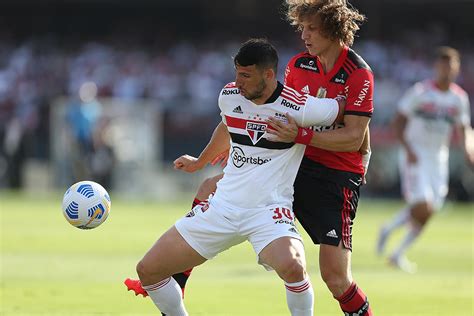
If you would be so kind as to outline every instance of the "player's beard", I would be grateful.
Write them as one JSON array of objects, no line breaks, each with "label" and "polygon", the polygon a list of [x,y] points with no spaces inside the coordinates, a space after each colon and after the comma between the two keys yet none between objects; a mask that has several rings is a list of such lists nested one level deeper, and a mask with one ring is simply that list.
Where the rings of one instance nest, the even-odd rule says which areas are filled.
[{"label": "player's beard", "polygon": [[267,87],[267,85],[264,79],[262,79],[260,83],[257,86],[257,87],[254,92],[245,96],[245,98],[251,101],[258,99],[262,97],[264,92]]}]

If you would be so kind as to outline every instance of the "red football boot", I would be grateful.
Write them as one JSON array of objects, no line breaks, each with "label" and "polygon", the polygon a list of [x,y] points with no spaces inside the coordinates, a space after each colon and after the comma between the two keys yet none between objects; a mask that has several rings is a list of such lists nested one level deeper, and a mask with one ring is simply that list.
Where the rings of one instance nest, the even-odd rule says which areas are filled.
[{"label": "red football boot", "polygon": [[148,295],[148,293],[142,288],[140,280],[135,280],[128,278],[124,281],[124,283],[127,287],[128,291],[132,290],[134,291],[136,296],[140,295],[139,294],[143,295],[143,297],[147,297]]}]

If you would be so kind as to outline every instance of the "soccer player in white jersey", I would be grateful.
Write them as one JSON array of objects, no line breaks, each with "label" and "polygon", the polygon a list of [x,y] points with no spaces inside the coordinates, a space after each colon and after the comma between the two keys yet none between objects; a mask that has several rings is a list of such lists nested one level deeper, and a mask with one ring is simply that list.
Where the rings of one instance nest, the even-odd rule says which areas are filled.
[{"label": "soccer player in white jersey", "polygon": [[434,79],[417,83],[409,89],[400,101],[398,111],[393,123],[394,129],[402,147],[400,158],[400,172],[403,195],[408,205],[398,213],[392,221],[385,224],[380,231],[377,247],[377,252],[382,255],[388,237],[397,228],[405,224],[409,224],[408,232],[388,259],[391,264],[408,272],[415,272],[417,266],[406,259],[405,252],[411,244],[415,241],[434,212],[441,209],[448,191],[448,161],[450,136],[453,129],[458,129],[466,158],[469,164],[474,165],[474,154],[468,150],[466,132],[471,129],[470,122],[470,109],[468,96],[466,92],[454,82],[460,70],[460,56],[458,51],[449,47],[440,47],[437,51],[434,66]]},{"label": "soccer player in white jersey", "polygon": [[[259,263],[269,270],[273,269],[285,283],[288,307],[292,315],[313,316],[313,291],[306,271],[304,250],[300,235],[295,226],[292,208],[293,184],[306,146],[295,143],[268,142],[266,130],[270,127],[265,121],[270,117],[285,121],[289,113],[300,126],[324,125],[329,126],[343,117],[343,102],[330,99],[319,99],[309,96],[304,96],[278,82],[276,76],[278,57],[275,48],[265,40],[253,39],[244,43],[235,57],[236,81],[225,86],[219,97],[222,121],[215,130],[227,129],[227,142],[216,141],[212,139],[204,151],[215,158],[230,143],[230,156],[222,178],[213,197],[206,203],[200,204],[162,235],[137,265],[137,272],[143,287],[161,312],[169,316],[188,315],[185,309],[179,284],[170,276],[201,264],[225,250],[246,240],[251,243],[257,255]],[[213,136],[223,134],[215,132]],[[223,312],[231,315],[231,311]]]}]

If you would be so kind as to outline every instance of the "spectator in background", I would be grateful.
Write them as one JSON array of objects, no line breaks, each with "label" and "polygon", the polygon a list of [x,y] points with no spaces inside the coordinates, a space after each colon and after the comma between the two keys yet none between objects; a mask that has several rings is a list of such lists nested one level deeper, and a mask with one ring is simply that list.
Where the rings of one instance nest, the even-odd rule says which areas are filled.
[{"label": "spectator in background", "polygon": [[79,89],[79,98],[72,101],[68,106],[66,112],[66,122],[69,128],[71,141],[70,152],[74,179],[77,181],[90,178],[91,174],[90,162],[94,151],[94,133],[102,113],[102,105],[96,100],[97,92],[97,85],[93,82],[84,82]]},{"label": "spectator in background", "polygon": [[391,264],[407,272],[415,273],[416,265],[408,261],[405,256],[405,252],[418,237],[434,212],[441,209],[448,191],[448,174],[449,141],[452,130],[456,128],[461,136],[461,143],[465,153],[466,159],[470,165],[474,167],[474,152],[469,152],[466,134],[471,129],[470,122],[470,109],[468,96],[466,92],[454,82],[460,71],[460,55],[458,51],[449,47],[442,47],[437,50],[434,66],[435,72],[434,78],[417,83],[409,89],[399,103],[398,111],[393,122],[394,129],[402,147],[400,159],[400,168],[403,192],[407,206],[398,213],[393,220],[382,227],[377,244],[377,254],[383,254],[387,239],[394,230],[405,224],[409,224],[408,232],[389,258]]},{"label": "spectator in background", "polygon": [[108,135],[110,123],[110,119],[102,117],[99,121],[93,135],[93,150],[90,159],[90,166],[91,180],[98,182],[107,188],[112,188],[112,181],[113,169],[115,165],[116,159],[115,153],[112,145],[110,144]]}]

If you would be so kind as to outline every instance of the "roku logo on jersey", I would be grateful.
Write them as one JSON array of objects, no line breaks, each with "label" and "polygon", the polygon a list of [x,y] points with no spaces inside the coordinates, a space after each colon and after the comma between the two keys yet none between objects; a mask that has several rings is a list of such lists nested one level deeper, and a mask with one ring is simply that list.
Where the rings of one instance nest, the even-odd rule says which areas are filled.
[{"label": "roku logo on jersey", "polygon": [[234,89],[230,90],[226,89],[222,91],[222,94],[225,95],[235,95],[240,94],[240,90],[238,89]]},{"label": "roku logo on jersey", "polygon": [[282,99],[281,105],[283,105],[284,106],[292,109],[298,111],[300,110],[300,106],[298,106],[284,99]]},{"label": "roku logo on jersey", "polygon": [[361,106],[363,101],[364,101],[370,87],[370,82],[369,80],[365,80],[362,88],[359,94],[358,98],[354,103],[355,106]]},{"label": "roku logo on jersey", "polygon": [[232,149],[231,155],[232,161],[235,167],[240,168],[246,163],[256,165],[262,165],[272,160],[271,159],[271,158],[251,157],[246,157],[244,152],[240,147],[236,146],[235,145]]}]

